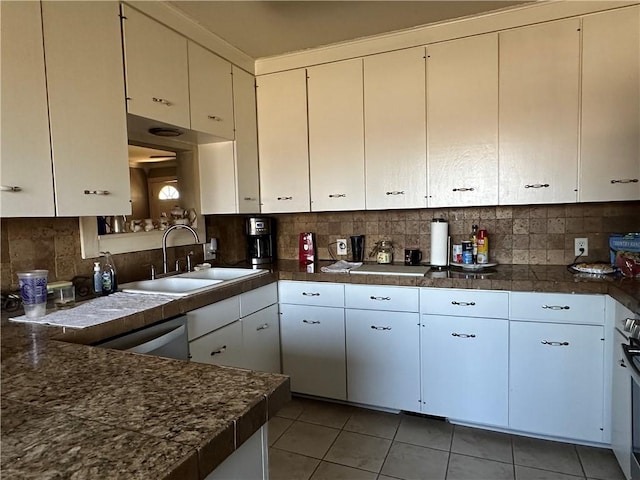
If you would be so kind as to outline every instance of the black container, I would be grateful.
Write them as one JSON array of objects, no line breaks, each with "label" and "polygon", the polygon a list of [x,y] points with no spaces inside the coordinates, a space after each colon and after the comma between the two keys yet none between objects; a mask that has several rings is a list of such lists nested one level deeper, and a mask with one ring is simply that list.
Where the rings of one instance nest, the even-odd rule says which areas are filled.
[{"label": "black container", "polygon": [[352,262],[363,262],[364,242],[365,235],[355,235],[350,237],[351,244],[352,258]]}]

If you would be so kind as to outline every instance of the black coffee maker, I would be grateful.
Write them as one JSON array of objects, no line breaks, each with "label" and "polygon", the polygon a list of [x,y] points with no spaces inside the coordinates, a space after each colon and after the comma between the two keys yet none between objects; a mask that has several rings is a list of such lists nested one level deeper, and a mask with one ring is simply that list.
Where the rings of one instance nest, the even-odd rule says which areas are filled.
[{"label": "black coffee maker", "polygon": [[258,265],[269,264],[274,261],[276,256],[275,235],[275,221],[269,217],[251,217],[246,219],[245,230],[247,237],[247,261],[252,265]]}]

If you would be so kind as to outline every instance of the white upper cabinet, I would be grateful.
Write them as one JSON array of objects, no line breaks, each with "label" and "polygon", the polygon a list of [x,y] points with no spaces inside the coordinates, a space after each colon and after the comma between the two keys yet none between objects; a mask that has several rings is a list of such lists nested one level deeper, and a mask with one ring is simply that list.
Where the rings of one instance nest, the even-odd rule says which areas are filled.
[{"label": "white upper cabinet", "polygon": [[364,58],[364,99],[366,190],[366,208],[370,210],[396,208],[423,208],[427,206],[426,130],[425,83],[425,48],[419,47]]},{"label": "white upper cabinet", "polygon": [[427,146],[429,207],[496,205],[498,201],[498,34],[489,34],[432,45],[427,48],[427,83],[428,141]]},{"label": "white upper cabinet", "polygon": [[226,139],[234,140],[234,131],[232,81],[232,71],[230,63],[189,40],[188,45],[188,60],[191,129],[196,131],[203,132]]},{"label": "white upper cabinet", "polygon": [[0,217],[22,217],[53,216],[55,212],[51,160],[41,14],[39,2],[0,2],[1,18],[1,63],[2,67],[1,96],[1,149],[0,180],[1,186]]},{"label": "white upper cabinet", "polygon": [[52,151],[56,198],[56,212],[58,216],[83,216],[113,214],[131,214],[126,119],[120,28],[119,7],[118,2],[43,2],[42,7]]},{"label": "white upper cabinet", "polygon": [[583,201],[640,200],[640,6],[628,8],[588,16],[583,19],[582,98],[582,122],[579,199]]},{"label": "white upper cabinet", "polygon": [[499,205],[576,202],[579,104],[579,73],[580,19],[569,19],[506,31],[499,34],[500,49],[499,94]]},{"label": "white upper cabinet", "polygon": [[356,59],[313,67],[307,70],[309,147],[311,206],[312,211],[345,210],[361,210],[365,207],[364,168],[364,133],[362,59]]},{"label": "white upper cabinet", "polygon": [[260,213],[257,143],[256,109],[255,100],[255,81],[253,76],[239,69],[233,68],[233,94],[235,109],[235,124],[236,140],[198,145],[201,208],[203,214]]},{"label": "white upper cabinet", "polygon": [[310,210],[309,171],[307,113],[306,69],[299,69],[285,72],[262,76],[257,79],[257,110],[259,135],[258,139],[260,163],[260,184],[262,212],[269,213],[304,212]]},{"label": "white upper cabinet", "polygon": [[124,21],[124,36],[128,109],[129,113],[188,129],[190,125],[187,39],[130,7],[123,5]]}]

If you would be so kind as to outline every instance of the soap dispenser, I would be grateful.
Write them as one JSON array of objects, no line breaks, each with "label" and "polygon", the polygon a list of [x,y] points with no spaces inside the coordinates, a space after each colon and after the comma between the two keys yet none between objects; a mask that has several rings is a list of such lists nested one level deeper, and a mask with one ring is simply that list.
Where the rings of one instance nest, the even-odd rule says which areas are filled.
[{"label": "soap dispenser", "polygon": [[110,252],[101,252],[105,257],[105,261],[103,265],[101,270],[102,286],[102,295],[108,295],[117,291],[117,276],[115,266],[111,256]]},{"label": "soap dispenser", "polygon": [[98,261],[94,262],[93,273],[93,290],[94,294],[98,295],[102,295],[102,270],[101,263]]}]

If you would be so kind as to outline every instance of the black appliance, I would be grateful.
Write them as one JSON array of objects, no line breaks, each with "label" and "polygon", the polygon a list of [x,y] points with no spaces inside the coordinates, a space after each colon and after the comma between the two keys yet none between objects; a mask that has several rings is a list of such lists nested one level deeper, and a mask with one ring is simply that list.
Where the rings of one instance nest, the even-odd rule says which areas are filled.
[{"label": "black appliance", "polygon": [[252,265],[258,265],[269,264],[274,261],[276,256],[275,233],[275,221],[269,217],[251,217],[246,219],[245,230],[247,237],[247,261]]}]

